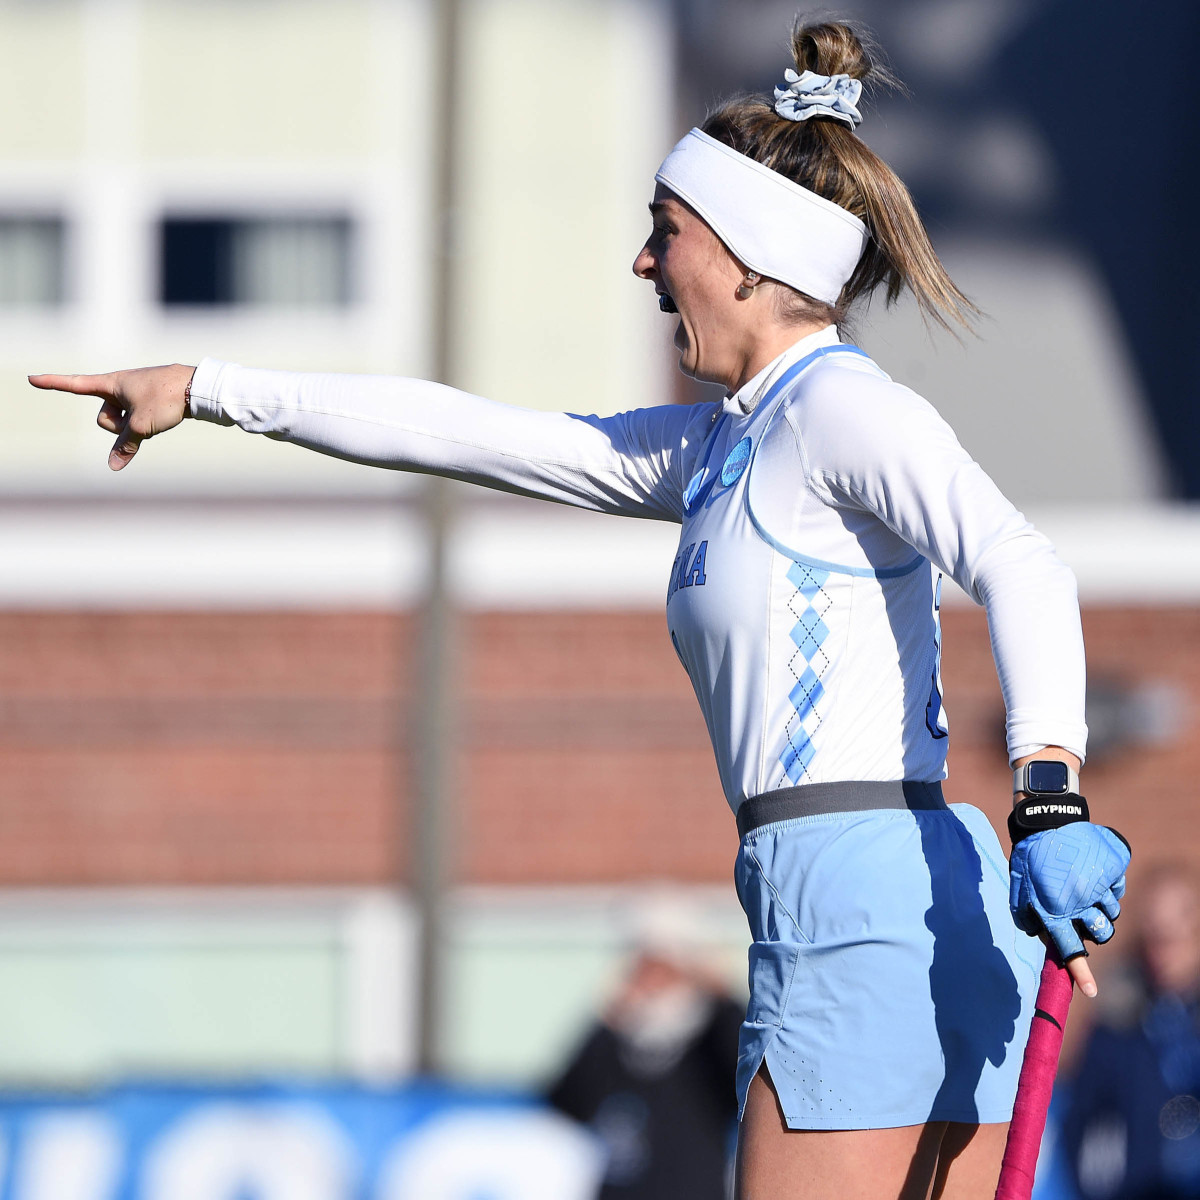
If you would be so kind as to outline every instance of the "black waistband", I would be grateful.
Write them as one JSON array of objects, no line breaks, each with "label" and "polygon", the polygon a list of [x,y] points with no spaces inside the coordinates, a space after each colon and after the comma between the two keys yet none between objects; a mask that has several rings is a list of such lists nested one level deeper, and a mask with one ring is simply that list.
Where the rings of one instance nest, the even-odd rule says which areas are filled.
[{"label": "black waistband", "polygon": [[934,810],[946,807],[940,782],[886,781],[838,781],[799,786],[766,793],[752,797],[743,802],[736,814],[738,832],[741,837],[760,827],[774,822],[815,815],[884,809]]}]

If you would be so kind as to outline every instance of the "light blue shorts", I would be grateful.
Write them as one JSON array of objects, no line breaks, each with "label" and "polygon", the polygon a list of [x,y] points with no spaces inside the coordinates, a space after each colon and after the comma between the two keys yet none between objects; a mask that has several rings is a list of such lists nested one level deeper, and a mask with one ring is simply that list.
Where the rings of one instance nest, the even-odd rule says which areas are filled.
[{"label": "light blue shorts", "polygon": [[754,940],[749,957],[750,1001],[740,1040],[737,1085],[740,1116],[750,1082],[765,1060],[789,1128],[846,1129],[896,1127],[941,1120],[984,1124],[1009,1120],[1044,952],[1040,943],[1016,930],[1008,909],[1008,865],[986,816],[971,806],[958,804],[926,810],[882,809],[798,817],[762,825],[742,838],[734,875]]}]

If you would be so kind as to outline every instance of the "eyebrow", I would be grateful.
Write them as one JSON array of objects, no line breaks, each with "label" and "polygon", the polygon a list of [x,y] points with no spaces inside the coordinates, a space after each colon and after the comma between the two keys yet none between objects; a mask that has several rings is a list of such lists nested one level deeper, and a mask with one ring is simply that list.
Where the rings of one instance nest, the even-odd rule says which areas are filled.
[{"label": "eyebrow", "polygon": [[658,215],[659,213],[667,211],[667,206],[665,202],[660,200],[661,201],[654,201],[648,204],[648,209],[651,215]]}]

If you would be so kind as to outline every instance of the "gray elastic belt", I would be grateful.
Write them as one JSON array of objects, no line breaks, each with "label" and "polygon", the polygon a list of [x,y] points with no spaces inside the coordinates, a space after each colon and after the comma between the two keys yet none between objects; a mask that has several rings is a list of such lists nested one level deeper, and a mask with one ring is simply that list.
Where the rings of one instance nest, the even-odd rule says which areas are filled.
[{"label": "gray elastic belt", "polygon": [[738,832],[741,837],[762,826],[780,821],[815,815],[885,809],[934,810],[946,807],[940,782],[884,781],[838,781],[807,785],[774,791],[752,797],[743,802],[736,814]]}]

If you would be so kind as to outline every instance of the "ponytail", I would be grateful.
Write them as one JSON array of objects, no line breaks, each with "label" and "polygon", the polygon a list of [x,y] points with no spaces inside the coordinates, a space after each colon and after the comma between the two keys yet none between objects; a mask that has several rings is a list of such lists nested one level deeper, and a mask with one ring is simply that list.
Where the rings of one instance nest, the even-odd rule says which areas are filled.
[{"label": "ponytail", "polygon": [[[949,330],[955,324],[968,328],[979,310],[955,285],[939,259],[908,190],[898,176],[842,121],[819,116],[796,122],[778,114],[770,99],[749,95],[729,100],[709,115],[702,128],[705,133],[853,213],[867,224],[871,239],[836,304],[831,306],[781,284],[775,284],[781,317],[806,321],[816,317],[840,324],[857,301],[884,284],[889,306],[908,289],[925,315]],[[870,86],[898,86],[867,35],[844,22],[832,21],[809,25],[798,19],[791,39],[796,72],[812,71],[824,75],[846,74]]]}]

